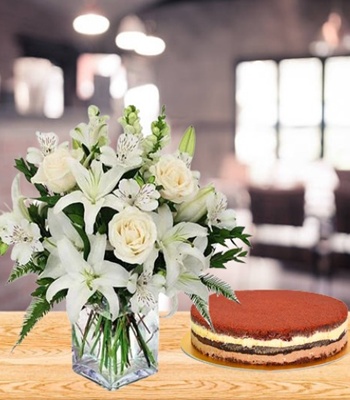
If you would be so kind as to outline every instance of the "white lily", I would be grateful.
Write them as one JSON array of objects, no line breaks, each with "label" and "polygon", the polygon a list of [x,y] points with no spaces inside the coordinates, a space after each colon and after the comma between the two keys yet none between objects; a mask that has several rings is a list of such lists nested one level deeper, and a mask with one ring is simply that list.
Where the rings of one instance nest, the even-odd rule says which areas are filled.
[{"label": "white lily", "polygon": [[207,237],[207,229],[195,223],[187,222],[182,222],[173,226],[173,217],[168,205],[163,205],[158,210],[158,214],[152,214],[157,227],[157,234],[158,232],[157,243],[158,249],[163,253],[166,266],[166,277],[167,287],[169,288],[173,287],[176,283],[184,266],[184,260],[189,256],[196,258],[198,262],[204,265],[208,265],[206,259],[201,251],[193,243],[189,241],[190,238]]},{"label": "white lily", "polygon": [[[183,258],[182,262],[184,267],[183,271],[193,274],[197,276],[201,275],[204,271],[210,268],[210,261],[212,254],[207,255],[204,259],[200,258],[203,262],[198,263],[198,257],[193,255],[192,253],[188,253],[184,252],[183,254]],[[203,255],[207,247],[208,243],[208,237],[196,237],[193,241],[192,245],[195,250],[198,254]]]},{"label": "white lily", "polygon": [[229,230],[233,229],[236,225],[236,215],[233,209],[227,209],[227,198],[223,193],[219,192],[215,192],[210,194],[207,198],[207,221],[209,227],[215,226],[221,229],[225,229]]},{"label": "white lily", "polygon": [[52,132],[45,133],[37,131],[36,133],[37,139],[39,143],[40,148],[30,147],[28,148],[27,153],[26,160],[33,164],[40,164],[46,156],[55,152],[58,147],[64,147],[68,148],[68,142],[64,142],[58,145],[59,140],[57,135]]},{"label": "white lily", "polygon": [[111,194],[120,179],[127,169],[117,166],[104,173],[102,163],[93,159],[89,170],[84,167],[76,160],[72,160],[70,164],[72,172],[80,189],[72,192],[61,198],[56,204],[53,211],[57,213],[61,211],[70,204],[81,203],[84,205],[84,217],[86,233],[93,234],[93,227],[98,213],[102,207],[109,207],[115,209],[115,196]]},{"label": "white lily", "polygon": [[14,179],[11,186],[12,209],[11,213],[16,220],[20,220],[24,218],[25,219],[30,220],[30,218],[27,207],[26,208],[25,202],[26,198],[21,194],[20,187],[20,174],[17,174]]},{"label": "white lily", "polygon": [[142,163],[142,159],[141,138],[137,136],[130,133],[124,133],[118,137],[117,147],[116,151],[112,148],[108,146],[104,146],[100,148],[101,154],[100,159],[104,165],[111,166],[111,167],[120,166],[128,168],[128,170],[139,167]]},{"label": "white lily", "polygon": [[158,203],[157,199],[160,197],[160,193],[156,190],[156,186],[153,184],[145,184],[141,186],[133,179],[124,179],[120,181],[118,189],[113,192],[115,194],[116,198],[115,206],[118,211],[121,211],[125,208],[129,206],[134,206],[138,208],[143,211],[153,211],[158,207]]},{"label": "white lily", "polygon": [[177,296],[177,292],[181,291],[189,295],[193,294],[198,296],[202,298],[206,302],[208,302],[209,296],[209,291],[206,285],[204,285],[200,279],[200,277],[195,274],[188,272],[183,272],[179,274],[179,275],[177,280],[175,284],[172,288],[167,289],[166,295],[171,298]]},{"label": "white lily", "polygon": [[57,278],[61,276],[65,273],[65,270],[61,263],[57,248],[57,242],[65,237],[70,240],[70,241],[78,251],[82,251],[84,247],[82,239],[72,224],[71,220],[62,212],[55,214],[52,208],[48,210],[47,224],[50,230],[51,237],[44,240],[44,248],[49,251],[50,254],[46,262],[45,270],[41,273],[40,278],[47,277]]},{"label": "white lily", "polygon": [[199,189],[195,196],[189,200],[184,202],[177,206],[177,212],[175,218],[175,222],[183,221],[196,222],[200,220],[207,212],[207,200],[208,196],[215,192],[215,188],[211,184]]},{"label": "white lily", "polygon": [[77,321],[80,311],[94,293],[98,292],[104,296],[109,305],[110,316],[113,321],[119,316],[119,299],[114,289],[118,287],[126,287],[129,278],[129,274],[121,265],[104,260],[106,245],[106,235],[99,235],[90,237],[91,249],[87,261],[85,261],[82,255],[67,238],[59,240],[57,244],[58,251],[61,262],[65,269],[65,274],[53,282],[49,287],[46,295],[47,301],[51,301],[55,294],[64,289],[68,289],[66,300],[67,311],[71,324]]}]

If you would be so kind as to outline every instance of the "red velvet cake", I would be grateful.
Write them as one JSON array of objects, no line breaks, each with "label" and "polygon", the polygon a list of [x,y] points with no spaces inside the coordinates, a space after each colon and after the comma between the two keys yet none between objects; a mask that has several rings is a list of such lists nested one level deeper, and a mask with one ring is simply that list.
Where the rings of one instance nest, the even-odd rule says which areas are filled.
[{"label": "red velvet cake", "polygon": [[209,299],[209,310],[214,328],[213,332],[195,307],[191,307],[191,337],[192,345],[200,352],[210,357],[241,363],[261,365],[282,365],[308,362],[329,357],[341,351],[347,345],[348,311],[347,306],[339,300],[328,296],[306,292],[282,290],[253,290],[235,292],[241,304],[227,299],[223,296],[211,295]]}]

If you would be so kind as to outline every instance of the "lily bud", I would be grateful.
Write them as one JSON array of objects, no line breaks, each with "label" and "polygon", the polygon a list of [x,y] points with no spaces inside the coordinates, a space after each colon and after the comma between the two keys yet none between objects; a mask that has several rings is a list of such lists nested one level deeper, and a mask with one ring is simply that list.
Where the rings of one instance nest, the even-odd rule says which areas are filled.
[{"label": "lily bud", "polygon": [[175,222],[187,221],[188,222],[196,222],[200,220],[207,212],[207,202],[208,196],[211,196],[215,191],[214,186],[208,184],[208,186],[201,188],[197,193],[190,201],[182,203],[177,209],[177,213],[175,217]]},{"label": "lily bud", "polygon": [[189,126],[191,127],[188,127],[183,136],[179,145],[179,150],[180,152],[189,154],[192,158],[194,155],[196,141],[195,130],[193,126]]}]

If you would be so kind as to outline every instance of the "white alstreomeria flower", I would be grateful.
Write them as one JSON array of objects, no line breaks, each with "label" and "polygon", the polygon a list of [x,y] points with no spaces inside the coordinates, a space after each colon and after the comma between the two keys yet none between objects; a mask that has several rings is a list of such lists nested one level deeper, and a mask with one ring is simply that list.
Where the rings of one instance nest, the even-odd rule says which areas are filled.
[{"label": "white alstreomeria flower", "polygon": [[210,194],[207,198],[207,218],[209,227],[215,226],[222,229],[232,230],[236,225],[236,215],[233,209],[227,209],[227,198],[223,193],[219,192],[215,192]]},{"label": "white alstreomeria flower", "polygon": [[39,228],[35,223],[31,222],[27,209],[24,203],[24,197],[21,195],[19,187],[19,175],[17,175],[13,181],[11,191],[13,207],[13,211],[1,214],[0,217],[0,237],[3,243],[10,245],[14,245],[11,254],[11,259],[15,261],[20,265],[24,265],[28,263],[35,252],[44,251],[41,241],[40,243],[41,236]]},{"label": "white alstreomeria flower", "polygon": [[58,251],[61,262],[65,270],[65,274],[54,281],[49,287],[46,295],[47,301],[51,301],[55,294],[64,289],[68,289],[66,301],[67,312],[71,323],[76,323],[80,311],[94,293],[98,292],[103,295],[109,305],[109,311],[111,315],[111,319],[114,320],[119,316],[119,299],[114,289],[120,287],[126,287],[128,282],[129,274],[123,267],[118,264],[104,260],[106,245],[106,235],[90,236],[91,249],[86,262],[81,254],[67,238],[59,240],[57,244]]},{"label": "white alstreomeria flower", "polygon": [[129,280],[127,287],[128,291],[133,294],[130,300],[132,310],[136,313],[141,313],[146,314],[157,306],[158,302],[158,296],[164,289],[166,281],[163,275],[157,274],[152,275],[152,272],[148,271],[144,271],[139,275],[136,273],[132,274]]},{"label": "white alstreomeria flower", "polygon": [[25,265],[31,260],[33,253],[43,251],[44,249],[42,243],[40,242],[41,236],[39,227],[36,224],[23,219],[21,221],[11,220],[11,216],[3,214],[0,221],[0,227],[5,221],[6,225],[6,231],[0,232],[1,238],[4,243],[8,245],[14,245],[11,254],[11,259],[15,261],[20,265]]},{"label": "white alstreomeria flower", "polygon": [[51,154],[56,151],[57,148],[60,147],[68,148],[68,142],[65,142],[58,145],[58,141],[59,141],[58,137],[55,133],[51,132],[45,133],[37,131],[36,133],[37,139],[39,143],[40,148],[30,147],[28,148],[27,153],[26,160],[33,164],[40,164],[46,156]]},{"label": "white alstreomeria flower", "polygon": [[116,196],[115,207],[118,211],[122,211],[125,208],[129,206],[134,206],[138,208],[143,211],[153,211],[158,207],[158,203],[157,199],[160,197],[160,193],[156,189],[155,185],[149,183],[141,186],[133,179],[124,179],[120,181],[118,189],[113,192]]},{"label": "white alstreomeria flower", "polygon": [[121,167],[115,167],[104,173],[102,163],[95,160],[92,161],[90,169],[86,169],[77,160],[73,160],[70,164],[71,170],[80,189],[72,192],[61,198],[56,204],[54,208],[55,214],[61,211],[70,204],[81,203],[84,205],[84,213],[85,229],[87,234],[92,234],[95,221],[98,213],[102,207],[109,207],[115,210],[115,196],[111,194],[119,180],[126,171],[126,169]]},{"label": "white alstreomeria flower", "polygon": [[142,162],[142,158],[141,156],[143,151],[141,148],[141,139],[139,136],[128,133],[123,133],[118,139],[116,153],[112,147],[106,146],[101,147],[101,154],[100,159],[105,165],[113,167],[118,165],[125,167],[129,169],[135,168],[141,166]]}]

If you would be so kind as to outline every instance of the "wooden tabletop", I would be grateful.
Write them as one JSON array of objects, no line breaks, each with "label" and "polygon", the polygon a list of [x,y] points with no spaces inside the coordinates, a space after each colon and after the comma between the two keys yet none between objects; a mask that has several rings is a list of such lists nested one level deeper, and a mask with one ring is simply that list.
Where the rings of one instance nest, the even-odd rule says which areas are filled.
[{"label": "wooden tabletop", "polygon": [[15,399],[27,400],[76,399],[96,400],[111,399],[136,400],[209,399],[213,400],[226,399],[267,399],[271,400],[282,399],[343,399],[350,400],[350,355],[348,354],[336,361],[324,365],[300,369],[291,369],[275,371],[261,371],[241,369],[230,369],[206,364],[188,357],[180,348],[180,343],[185,334],[189,332],[189,312],[179,312],[169,319],[161,318],[161,327],[159,362],[159,372],[153,376],[127,386],[113,392],[108,391],[74,373],[71,368],[70,325],[64,312],[52,312],[44,318],[22,344],[11,353],[12,347],[16,340],[22,321],[23,313],[15,312],[1,312],[0,317],[0,399],[8,400]]}]

